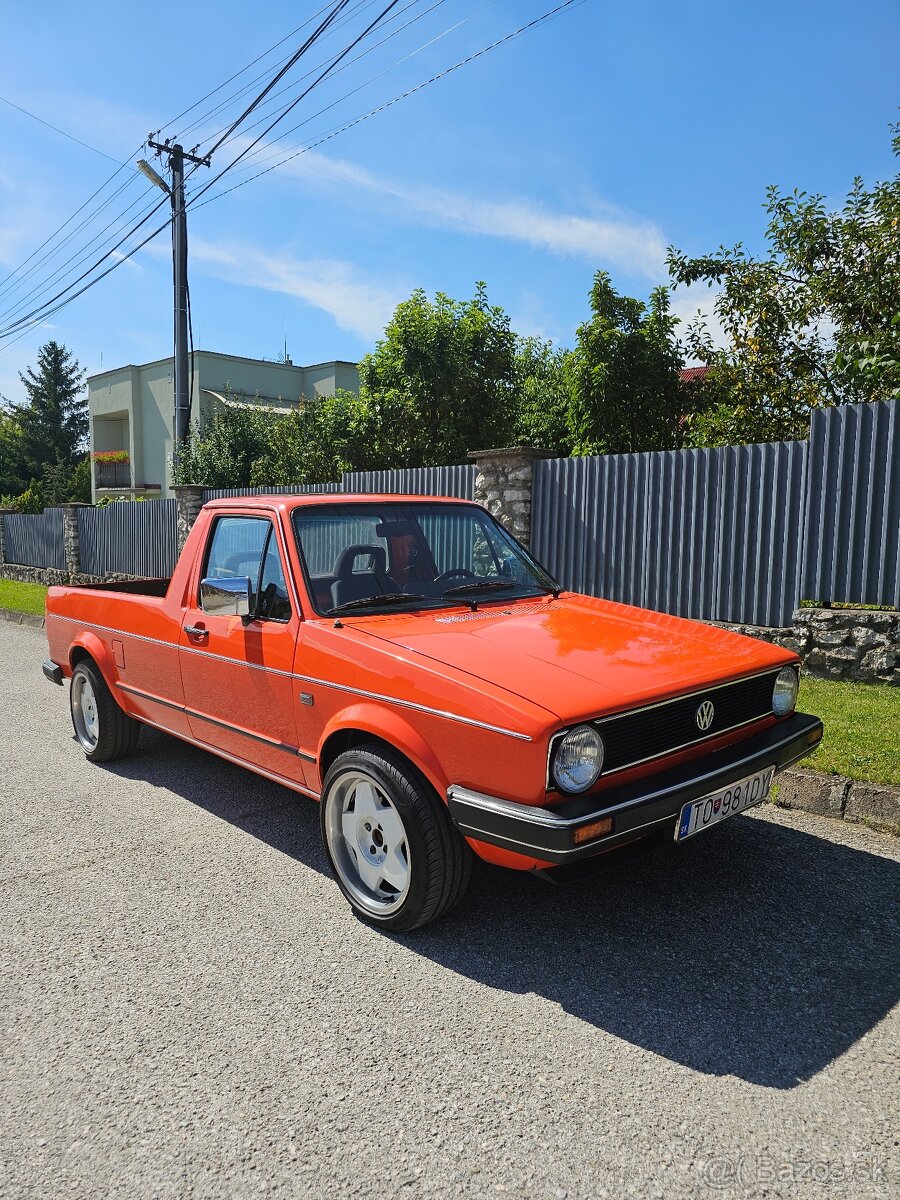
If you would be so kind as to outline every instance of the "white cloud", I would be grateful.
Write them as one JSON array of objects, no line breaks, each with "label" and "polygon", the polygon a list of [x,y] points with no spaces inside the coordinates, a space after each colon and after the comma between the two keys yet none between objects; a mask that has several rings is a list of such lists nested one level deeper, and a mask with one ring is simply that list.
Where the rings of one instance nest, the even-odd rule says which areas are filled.
[{"label": "white cloud", "polygon": [[516,241],[560,256],[577,257],[619,268],[654,280],[666,276],[665,258],[666,242],[661,230],[654,223],[606,206],[603,216],[552,212],[533,200],[519,198],[499,200],[482,199],[457,190],[395,183],[349,161],[309,151],[278,169],[280,173],[303,181],[307,186],[350,189],[395,202],[405,217],[432,226],[454,229],[460,232]]},{"label": "white cloud", "polygon": [[110,253],[113,258],[119,262],[140,273],[143,269],[139,262],[133,256],[124,254],[120,251],[113,249]]},{"label": "white cloud", "polygon": [[339,327],[370,341],[381,335],[396,306],[410,290],[398,286],[394,287],[367,278],[352,264],[338,260],[324,259],[302,260],[285,253],[273,253],[242,243],[214,243],[195,239],[191,245],[191,260],[207,273],[225,282],[258,288],[290,295],[311,306],[329,313]]}]

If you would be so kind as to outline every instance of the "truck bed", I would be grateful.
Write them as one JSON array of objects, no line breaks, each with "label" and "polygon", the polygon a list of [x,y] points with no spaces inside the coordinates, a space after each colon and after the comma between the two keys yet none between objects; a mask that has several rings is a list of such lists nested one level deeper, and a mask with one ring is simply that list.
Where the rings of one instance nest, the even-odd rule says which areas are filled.
[{"label": "truck bed", "polygon": [[77,592],[81,591],[92,592],[127,594],[143,596],[166,597],[171,578],[145,578],[143,579],[112,581],[93,584],[71,585],[66,588],[66,592]]}]

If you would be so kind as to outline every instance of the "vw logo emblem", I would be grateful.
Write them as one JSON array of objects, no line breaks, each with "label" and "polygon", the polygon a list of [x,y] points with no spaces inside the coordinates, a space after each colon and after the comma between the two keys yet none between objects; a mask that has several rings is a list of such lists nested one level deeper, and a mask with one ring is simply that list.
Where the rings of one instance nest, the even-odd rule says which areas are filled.
[{"label": "vw logo emblem", "polygon": [[715,712],[713,703],[707,699],[699,705],[696,711],[695,717],[698,728],[702,731],[706,731],[711,727],[714,717]]}]

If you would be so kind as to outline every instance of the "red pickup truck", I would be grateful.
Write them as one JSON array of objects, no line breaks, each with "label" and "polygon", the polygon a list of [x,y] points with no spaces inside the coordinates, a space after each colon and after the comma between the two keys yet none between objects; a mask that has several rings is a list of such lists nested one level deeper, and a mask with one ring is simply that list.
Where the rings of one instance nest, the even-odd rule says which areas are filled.
[{"label": "red pickup truck", "polygon": [[426,924],[455,904],[466,886],[473,854],[513,869],[549,870],[647,838],[682,841],[766,798],[775,772],[811,752],[823,733],[819,719],[795,713],[800,663],[790,651],[695,622],[564,591],[529,553],[478,505],[458,500],[415,497],[306,495],[217,500],[203,507],[171,579],[50,588],[47,599],[48,679],[70,679],[70,705],[76,737],[89,761],[102,763],[133,751],[143,723],[165,731],[319,801],[323,839],[338,886],[359,915],[380,926],[402,931]]}]

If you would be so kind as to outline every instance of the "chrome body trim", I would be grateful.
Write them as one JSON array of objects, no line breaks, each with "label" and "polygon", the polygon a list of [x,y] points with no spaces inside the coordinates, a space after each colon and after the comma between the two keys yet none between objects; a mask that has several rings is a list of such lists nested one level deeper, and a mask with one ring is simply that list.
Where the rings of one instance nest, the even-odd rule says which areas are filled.
[{"label": "chrome body trim", "polygon": [[335,690],[345,691],[350,694],[377,700],[489,731],[520,740],[529,742],[533,740],[529,735],[442,710],[397,698],[307,676],[295,674],[295,678],[305,682]]},{"label": "chrome body trim", "polygon": [[303,759],[312,763],[317,761],[314,756],[291,745],[246,729],[161,697],[120,681],[115,685],[120,689],[147,701],[161,705],[184,714],[246,737],[273,748],[297,755]]},{"label": "chrome body trim", "polygon": [[175,651],[200,655],[207,661],[220,661],[230,664],[268,672],[281,676],[371,699],[377,700],[471,726],[516,739],[529,742],[533,740],[530,735],[427,706],[393,697],[303,675],[237,659],[181,644],[113,628],[76,618],[53,614],[54,619],[122,637],[130,637],[147,643],[165,646]]},{"label": "chrome body trim", "polygon": [[625,709],[599,717],[589,718],[580,723],[600,723],[615,719],[622,716],[631,715],[702,695],[770,674],[777,674],[781,667],[770,666],[770,667],[739,676],[719,683],[706,686],[644,705],[637,707]]}]

